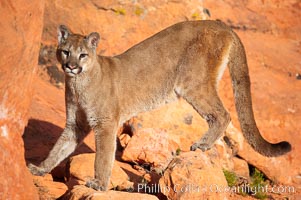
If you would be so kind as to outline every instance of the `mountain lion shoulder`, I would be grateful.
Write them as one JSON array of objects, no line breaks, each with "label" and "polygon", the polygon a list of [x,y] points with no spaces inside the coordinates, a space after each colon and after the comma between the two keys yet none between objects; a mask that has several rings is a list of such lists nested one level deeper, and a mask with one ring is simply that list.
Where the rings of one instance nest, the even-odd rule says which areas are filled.
[{"label": "mountain lion shoulder", "polygon": [[254,149],[265,156],[280,156],[290,151],[292,146],[287,142],[272,144],[266,141],[261,135],[256,124],[252,108],[249,73],[244,47],[236,34],[222,22],[216,21],[190,21],[176,24],[158,33],[117,56],[111,57],[100,56],[95,53],[100,37],[98,33],[94,32],[86,36],[72,33],[63,25],[58,28],[58,40],[57,57],[65,73],[66,80],[65,89],[66,113],[67,117],[66,125],[62,134],[45,160],[38,166],[30,164],[29,168],[33,174],[42,175],[49,172],[63,160],[72,153],[85,136],[93,129],[95,134],[96,147],[95,168],[95,178],[87,182],[88,186],[98,190],[107,190],[115,155],[117,129],[127,120],[140,112],[155,108],[167,102],[175,101],[179,96],[184,99],[208,122],[209,130],[197,141],[191,147],[191,151],[199,148],[204,151],[210,149],[214,143],[225,131],[230,121],[230,117],[223,105],[217,93],[217,85],[226,67],[228,66],[232,81],[236,108],[241,128],[245,138]]}]

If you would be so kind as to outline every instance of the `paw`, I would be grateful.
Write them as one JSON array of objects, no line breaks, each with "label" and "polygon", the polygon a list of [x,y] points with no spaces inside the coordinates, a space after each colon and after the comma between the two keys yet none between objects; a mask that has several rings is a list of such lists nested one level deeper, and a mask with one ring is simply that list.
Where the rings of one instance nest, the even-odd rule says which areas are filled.
[{"label": "paw", "polygon": [[203,143],[194,143],[190,148],[191,151],[194,151],[198,148],[202,150],[204,152],[211,149],[211,146],[207,145],[209,144]]},{"label": "paw", "polygon": [[105,187],[101,185],[99,180],[97,179],[92,179],[86,182],[85,186],[93,189],[97,191],[105,191],[106,189]]},{"label": "paw", "polygon": [[40,176],[44,176],[47,172],[42,168],[34,165],[30,163],[28,166],[27,166],[30,171],[33,175]]}]

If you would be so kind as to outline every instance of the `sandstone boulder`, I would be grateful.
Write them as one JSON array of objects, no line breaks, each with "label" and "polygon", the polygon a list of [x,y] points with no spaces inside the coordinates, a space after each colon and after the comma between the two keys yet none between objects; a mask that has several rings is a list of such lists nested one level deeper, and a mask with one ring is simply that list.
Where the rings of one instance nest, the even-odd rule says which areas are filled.
[{"label": "sandstone boulder", "polygon": [[[179,99],[179,101],[173,102],[156,109],[149,112],[142,113],[128,122],[128,125],[131,129],[133,137],[136,133],[140,133],[141,129],[153,128],[164,130],[164,137],[177,144],[179,149],[182,151],[190,151],[190,146],[202,136],[207,130],[207,124],[201,116],[183,99]],[[146,142],[148,140],[142,140]],[[143,135],[142,133],[138,136]]]},{"label": "sandstone boulder", "polygon": [[[94,165],[95,153],[91,153],[89,154],[81,154],[70,158],[70,164],[69,162],[70,167],[68,170],[69,175],[68,179],[69,179],[67,184],[71,187],[74,185],[76,185],[80,184],[85,185],[86,181],[93,178],[94,176]],[[125,185],[128,186],[128,182],[129,178],[127,174],[122,170],[118,163],[118,161],[115,161],[114,164],[111,178],[110,180],[109,189],[115,188],[119,187],[124,188]]]},{"label": "sandstone boulder", "polygon": [[48,174],[43,177],[38,176],[34,176],[33,180],[36,187],[38,188],[40,199],[57,199],[63,195],[68,190],[67,185],[61,182],[55,182],[50,174]]},{"label": "sandstone boulder", "polygon": [[249,165],[248,164],[245,160],[235,157],[234,156],[232,160],[233,162],[233,170],[237,175],[245,178],[249,178],[250,173],[249,169]]},{"label": "sandstone boulder", "polygon": [[182,154],[171,162],[159,182],[160,186],[161,192],[165,195],[170,199],[226,199],[230,193],[225,192],[225,188],[228,188],[227,182],[224,176],[221,166],[212,163],[209,157],[203,154],[198,150],[195,152],[188,152]]},{"label": "sandstone boulder", "polygon": [[[122,134],[118,137],[124,145],[122,157],[123,160],[140,164],[147,163],[151,164],[155,168],[164,170],[172,159],[178,154],[182,152],[190,152],[190,146],[196,141],[200,139],[203,134],[207,131],[208,126],[204,119],[186,102],[182,98],[178,101],[164,106],[158,109],[145,113],[140,113],[137,117],[133,118],[127,123],[127,127],[130,127],[132,137],[124,136],[127,134]],[[205,154],[211,157],[212,161],[227,169],[233,169],[232,157],[233,152],[225,143],[221,137],[211,150],[206,152]]]},{"label": "sandstone boulder", "polygon": [[151,163],[155,167],[164,169],[168,164],[176,153],[177,149],[179,148],[176,142],[174,142],[173,138],[169,138],[169,136],[165,130],[161,129],[155,129],[147,128],[145,129],[139,129],[133,136],[129,141],[122,155],[122,160],[140,164],[147,163]]},{"label": "sandstone boulder", "polygon": [[28,110],[32,96],[32,77],[37,68],[38,54],[43,24],[44,1],[35,0],[27,3],[21,0],[13,1],[10,0],[1,2],[0,11],[0,16],[1,20],[0,25],[0,39],[1,43],[0,48],[2,55],[0,61],[0,136],[0,164],[1,168],[0,173],[1,180],[0,185],[0,195],[2,199],[38,199],[37,191],[33,184],[32,178],[27,169],[24,157],[24,146],[21,137],[28,119]]}]

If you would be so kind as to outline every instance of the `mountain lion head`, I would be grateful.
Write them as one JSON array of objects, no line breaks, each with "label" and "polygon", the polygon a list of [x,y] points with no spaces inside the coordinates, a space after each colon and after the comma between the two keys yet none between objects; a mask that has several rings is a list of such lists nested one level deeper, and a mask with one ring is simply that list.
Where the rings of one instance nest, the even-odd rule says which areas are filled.
[{"label": "mountain lion head", "polygon": [[58,40],[57,57],[58,61],[62,64],[62,67],[66,75],[70,77],[73,77],[81,73],[85,72],[89,70],[89,66],[94,66],[90,63],[95,61],[96,54],[96,50],[100,37],[98,33],[94,32],[86,36],[71,33],[67,27],[63,25],[58,27]]}]

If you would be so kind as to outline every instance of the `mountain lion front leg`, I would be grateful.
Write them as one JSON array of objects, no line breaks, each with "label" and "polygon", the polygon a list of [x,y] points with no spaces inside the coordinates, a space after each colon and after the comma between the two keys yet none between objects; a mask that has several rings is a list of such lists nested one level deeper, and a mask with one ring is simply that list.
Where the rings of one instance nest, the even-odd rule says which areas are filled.
[{"label": "mountain lion front leg", "polygon": [[117,126],[117,122],[110,122],[102,123],[102,124],[94,128],[95,136],[95,141],[96,151],[94,167],[94,179],[87,181],[86,186],[100,191],[107,191],[109,183],[114,162],[115,158],[116,142]]},{"label": "mountain lion front leg", "polygon": [[66,127],[56,143],[50,152],[47,158],[38,166],[32,165],[34,164],[29,164],[28,167],[32,174],[40,176],[42,176],[48,173],[62,161],[66,158],[74,151],[77,146],[83,139],[86,134],[76,126],[75,125],[72,127]]}]

